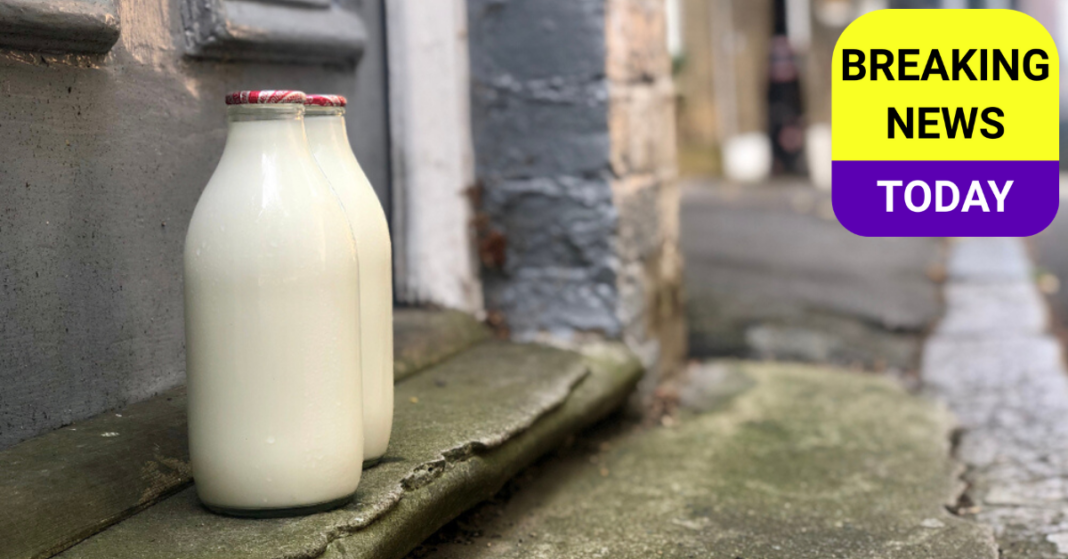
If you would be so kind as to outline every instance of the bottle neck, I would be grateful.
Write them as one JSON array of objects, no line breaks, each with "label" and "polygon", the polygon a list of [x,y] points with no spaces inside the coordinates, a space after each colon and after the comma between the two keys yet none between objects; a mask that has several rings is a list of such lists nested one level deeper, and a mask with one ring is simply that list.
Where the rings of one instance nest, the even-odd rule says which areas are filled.
[{"label": "bottle neck", "polygon": [[277,105],[237,105],[228,108],[228,135],[224,155],[228,152],[232,153],[307,153],[307,141],[303,125],[304,113],[303,106],[292,104],[279,104]]},{"label": "bottle neck", "polygon": [[307,132],[309,142],[312,146],[314,152],[316,145],[341,150],[351,154],[352,150],[349,142],[344,117],[344,109],[336,108],[319,109],[309,109],[305,121],[305,128]]}]

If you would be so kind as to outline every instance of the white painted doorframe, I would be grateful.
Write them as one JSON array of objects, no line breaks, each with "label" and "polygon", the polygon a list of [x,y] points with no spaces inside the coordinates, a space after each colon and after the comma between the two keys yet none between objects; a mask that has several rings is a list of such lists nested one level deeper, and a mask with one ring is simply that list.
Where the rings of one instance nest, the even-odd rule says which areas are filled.
[{"label": "white painted doorframe", "polygon": [[474,162],[470,114],[470,79],[467,40],[466,0],[386,0],[386,29],[388,48],[395,281],[396,298],[402,303],[439,305],[478,314],[483,310],[482,292],[474,246],[470,189],[474,183]]}]

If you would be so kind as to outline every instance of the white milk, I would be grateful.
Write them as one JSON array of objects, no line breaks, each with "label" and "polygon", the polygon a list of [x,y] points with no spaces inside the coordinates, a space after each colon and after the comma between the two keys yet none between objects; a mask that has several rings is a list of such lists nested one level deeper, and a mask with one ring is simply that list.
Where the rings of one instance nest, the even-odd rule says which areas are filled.
[{"label": "white milk", "polygon": [[322,505],[352,496],[360,479],[363,454],[363,434],[359,339],[358,261],[352,232],[345,214],[307,146],[301,105],[242,105],[229,108],[229,134],[221,161],[201,196],[191,220],[184,252],[190,452],[198,496],[209,507],[236,514]]},{"label": "white milk", "polygon": [[305,125],[311,150],[344,206],[355,235],[360,264],[361,335],[365,440],[364,455],[367,462],[377,461],[385,454],[391,434],[393,407],[393,353],[391,240],[384,211],[371,185],[354,155],[349,143],[341,107],[319,107],[308,105]]}]

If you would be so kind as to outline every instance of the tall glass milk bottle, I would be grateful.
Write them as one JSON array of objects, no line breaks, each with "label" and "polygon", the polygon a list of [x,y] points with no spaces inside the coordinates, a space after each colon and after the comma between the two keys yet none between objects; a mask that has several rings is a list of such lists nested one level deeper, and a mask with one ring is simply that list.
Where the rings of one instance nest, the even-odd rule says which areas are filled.
[{"label": "tall glass milk bottle", "polygon": [[369,466],[380,460],[386,451],[391,433],[393,409],[393,353],[391,241],[385,214],[375,192],[353,153],[349,143],[344,119],[346,99],[338,95],[308,95],[306,103],[306,128],[312,153],[334,188],[344,207],[354,232],[360,263],[361,334],[365,438],[365,464]]},{"label": "tall glass milk bottle", "polygon": [[304,93],[289,91],[246,91],[227,95],[229,132],[220,162],[202,194],[191,219],[185,245],[184,262],[190,456],[196,488],[201,501],[216,512],[247,516],[280,516],[309,513],[342,505],[352,498],[360,479],[363,454],[363,430],[359,340],[358,257],[349,220],[309,150],[304,128]]}]

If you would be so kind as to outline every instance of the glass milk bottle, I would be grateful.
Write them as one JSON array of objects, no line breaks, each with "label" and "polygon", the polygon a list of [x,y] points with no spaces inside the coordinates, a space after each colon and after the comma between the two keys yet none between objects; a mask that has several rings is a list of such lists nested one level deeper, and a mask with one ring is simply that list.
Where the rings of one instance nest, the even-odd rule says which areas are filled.
[{"label": "glass milk bottle", "polygon": [[366,465],[373,465],[385,455],[391,432],[393,408],[393,351],[391,242],[385,214],[371,185],[353,153],[348,140],[344,118],[346,99],[338,95],[308,95],[306,103],[306,129],[311,150],[344,206],[355,235],[360,264],[361,337],[365,439],[364,456]]},{"label": "glass milk bottle", "polygon": [[348,218],[309,150],[304,128],[304,93],[289,91],[247,91],[227,95],[229,132],[220,162],[198,201],[187,233],[184,258],[190,456],[196,488],[202,502],[216,512],[244,516],[282,516],[309,513],[342,505],[351,499],[360,479],[363,454],[363,431],[359,341],[358,258]]}]

